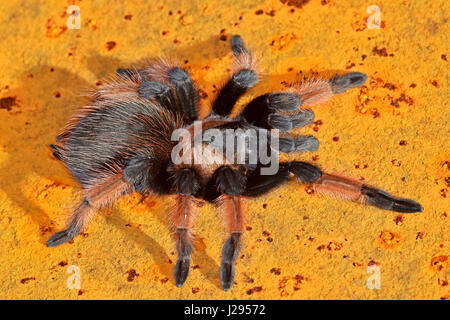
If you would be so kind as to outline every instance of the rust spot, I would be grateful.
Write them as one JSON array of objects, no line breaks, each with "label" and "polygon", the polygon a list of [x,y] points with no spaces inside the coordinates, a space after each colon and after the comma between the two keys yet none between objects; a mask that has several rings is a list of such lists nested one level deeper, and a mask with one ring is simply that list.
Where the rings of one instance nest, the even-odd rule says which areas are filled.
[{"label": "rust spot", "polygon": [[35,277],[27,277],[22,279],[19,281],[23,284],[27,284],[28,282],[32,280],[36,280]]},{"label": "rust spot", "polygon": [[446,54],[442,54],[441,57],[442,60],[447,61],[447,55]]},{"label": "rust spot", "polygon": [[117,44],[115,41],[108,41],[105,45],[106,49],[109,51],[115,48]]},{"label": "rust spot", "polygon": [[293,32],[289,32],[275,37],[272,40],[270,44],[273,50],[278,51],[286,51],[292,48],[297,40],[299,39],[297,35]]},{"label": "rust spot", "polygon": [[399,246],[401,242],[401,239],[399,235],[393,232],[389,231],[382,231],[378,237],[377,239],[380,246],[383,247],[387,249],[393,249]]},{"label": "rust spot", "polygon": [[406,146],[407,145],[407,141],[405,140],[401,140],[399,143],[400,146]]},{"label": "rust spot", "polygon": [[440,255],[440,256],[433,257],[430,264],[432,269],[436,272],[440,272],[446,270],[448,267],[448,256],[444,255]]},{"label": "rust spot", "polygon": [[393,221],[395,222],[395,224],[400,226],[401,225],[402,225],[405,219],[403,215],[399,215],[395,217]]},{"label": "rust spot", "polygon": [[273,268],[269,271],[272,273],[276,275],[280,275],[281,273],[281,269],[279,268]]},{"label": "rust spot", "polygon": [[438,285],[442,286],[443,287],[448,286],[448,282],[449,281],[445,280],[438,279]]},{"label": "rust spot", "polygon": [[321,245],[317,247],[317,250],[320,251],[324,250],[326,247],[325,245]]},{"label": "rust spot", "polygon": [[261,15],[265,12],[264,11],[260,9],[256,11],[255,10],[255,15]]},{"label": "rust spot", "polygon": [[385,57],[392,56],[390,57],[394,56],[391,52],[391,54],[388,53],[386,48],[378,48],[378,46],[375,46],[372,50],[373,55],[377,55],[380,56]]},{"label": "rust spot", "polygon": [[124,19],[127,20],[131,20],[133,16],[130,14],[128,14],[124,16]]},{"label": "rust spot", "polygon": [[386,88],[393,91],[394,90],[398,89],[397,88],[394,84],[387,82],[383,85],[383,88]]},{"label": "rust spot", "polygon": [[86,291],[82,289],[81,289],[78,291],[78,295],[80,296]]},{"label": "rust spot", "polygon": [[289,276],[283,277],[284,278],[279,281],[279,286],[278,290],[279,290],[281,296],[288,296],[301,289],[301,285],[304,281],[308,279],[303,276],[299,274],[298,274],[293,277]]},{"label": "rust spot", "polygon": [[308,3],[309,3],[309,0],[280,0],[280,2],[289,6],[293,6],[297,8],[301,8]]},{"label": "rust spot", "polygon": [[42,235],[44,235],[53,231],[53,227],[51,226],[44,226],[40,227],[41,236]]},{"label": "rust spot", "polygon": [[162,279],[159,281],[163,284],[167,283],[169,279],[167,277]]},{"label": "rust spot", "polygon": [[11,110],[13,106],[18,106],[17,103],[16,97],[9,96],[11,97],[5,97],[0,99],[0,109],[5,109],[8,111],[10,111]]},{"label": "rust spot", "polygon": [[309,194],[313,194],[315,192],[313,187],[312,185],[308,185],[305,189],[305,191]]},{"label": "rust spot", "polygon": [[332,241],[328,243],[327,247],[328,251],[338,251],[342,249],[343,245],[342,243],[339,243]]},{"label": "rust spot", "polygon": [[136,271],[135,269],[130,269],[126,272],[128,273],[127,280],[129,282],[130,282],[134,281],[135,277],[139,276],[139,275]]},{"label": "rust spot", "polygon": [[62,267],[63,267],[67,265],[69,263],[66,261],[61,261],[57,264]]},{"label": "rust spot", "polygon": [[254,287],[246,291],[248,292],[245,292],[249,295],[253,294],[255,292],[259,292],[263,290],[262,286],[256,286],[258,287]]},{"label": "rust spot", "polygon": [[49,38],[57,38],[63,34],[67,29],[67,26],[58,26],[52,19],[48,19],[47,21],[46,28],[47,28],[46,35]]},{"label": "rust spot", "polygon": [[201,290],[197,287],[193,287],[192,289],[192,293],[195,294],[199,292]]},{"label": "rust spot", "polygon": [[439,88],[440,88],[440,87],[439,83],[435,80],[434,79],[431,83],[434,87]]},{"label": "rust spot", "polygon": [[424,232],[417,232],[416,239],[416,240],[419,239],[423,239],[424,237]]},{"label": "rust spot", "polygon": [[355,65],[356,64],[350,61],[348,61],[345,67],[347,70],[353,68]]},{"label": "rust spot", "polygon": [[337,136],[333,137],[332,140],[336,142],[339,141],[339,137]]}]

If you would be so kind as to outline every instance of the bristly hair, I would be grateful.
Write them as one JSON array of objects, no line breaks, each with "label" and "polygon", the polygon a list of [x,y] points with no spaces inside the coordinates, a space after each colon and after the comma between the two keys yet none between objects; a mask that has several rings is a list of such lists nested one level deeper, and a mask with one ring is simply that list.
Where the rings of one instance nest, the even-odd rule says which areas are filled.
[{"label": "bristly hair", "polygon": [[322,103],[327,101],[334,95],[333,93],[328,79],[322,78],[318,78],[314,79],[310,79],[306,81],[300,81],[295,84],[291,86],[292,90],[298,95],[302,102],[302,105],[309,105],[309,106]]},{"label": "bristly hair", "polygon": [[[130,158],[137,155],[150,158],[156,158],[163,162],[170,158],[171,150],[174,143],[171,139],[172,134],[175,129],[183,127],[183,122],[180,115],[171,112],[154,101],[139,98],[126,101],[110,102],[109,106],[98,106],[98,102],[93,101],[93,107],[89,106],[82,109],[73,119],[71,129],[59,143],[63,145],[59,147],[60,158],[82,185],[89,185],[102,172],[110,172],[112,167],[117,164],[121,167]],[[83,150],[77,147],[84,144]],[[95,139],[96,145],[91,144]]]}]

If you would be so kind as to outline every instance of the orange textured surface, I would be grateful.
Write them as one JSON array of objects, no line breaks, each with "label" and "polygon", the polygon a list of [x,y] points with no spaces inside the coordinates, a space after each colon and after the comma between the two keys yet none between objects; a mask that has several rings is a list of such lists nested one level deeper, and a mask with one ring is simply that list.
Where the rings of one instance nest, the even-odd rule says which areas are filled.
[{"label": "orange textured surface", "polygon": [[[328,0],[294,1],[190,1],[180,6],[177,1],[11,1],[0,1],[0,67],[0,269],[0,299],[291,299],[446,299],[450,298],[449,241],[450,177],[448,59],[449,1],[377,1],[381,15],[381,29],[368,29],[366,8],[373,2]],[[315,135],[321,143],[319,150],[310,154],[290,155],[284,158],[310,161],[331,173],[338,173],[359,179],[397,195],[419,201],[425,208],[421,214],[400,214],[314,195],[308,187],[292,181],[268,195],[247,201],[249,231],[245,232],[245,245],[237,262],[236,285],[227,293],[221,289],[219,279],[220,254],[225,234],[219,211],[209,204],[200,207],[196,227],[195,249],[190,275],[183,288],[174,286],[173,270],[176,259],[173,238],[167,224],[167,210],[172,198],[151,198],[138,205],[139,195],[123,198],[114,207],[99,212],[85,232],[70,243],[49,249],[44,244],[51,234],[63,228],[64,217],[76,204],[79,187],[62,164],[53,158],[48,147],[73,112],[87,101],[81,94],[97,86],[118,68],[161,55],[176,57],[188,68],[204,93],[202,115],[206,114],[210,101],[231,71],[230,36],[239,33],[258,56],[265,75],[263,83],[241,100],[241,105],[261,92],[283,88],[282,81],[292,81],[306,74],[332,75],[337,72],[360,71],[370,75],[366,85],[337,97],[327,104],[314,107],[316,123],[294,132]],[[81,8],[81,30],[66,28],[67,7],[73,3]],[[366,285],[369,265],[378,265],[381,275],[381,288],[370,290]],[[68,269],[73,264],[81,270],[81,289],[67,289]]]}]

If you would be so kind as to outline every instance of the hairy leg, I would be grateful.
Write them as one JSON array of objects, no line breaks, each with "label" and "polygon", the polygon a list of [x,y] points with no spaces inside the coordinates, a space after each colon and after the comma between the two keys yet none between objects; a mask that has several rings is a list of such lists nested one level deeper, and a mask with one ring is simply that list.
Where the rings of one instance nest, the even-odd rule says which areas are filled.
[{"label": "hairy leg", "polygon": [[183,116],[183,120],[188,124],[198,119],[198,114],[197,107],[199,96],[197,89],[188,72],[173,63],[166,61],[161,61],[150,65],[139,71],[143,80],[138,89],[141,96],[148,99],[155,98],[161,104],[170,110]]},{"label": "hairy leg", "polygon": [[334,195],[341,198],[359,202],[377,207],[382,209],[387,210],[405,213],[423,212],[423,207],[418,203],[410,199],[396,197],[380,189],[365,185],[358,181],[335,175],[323,174],[313,185],[315,190],[320,193],[329,194]]},{"label": "hairy leg", "polygon": [[251,53],[246,49],[240,36],[236,35],[232,37],[231,44],[235,60],[234,73],[232,77],[219,92],[219,93],[216,99],[213,103],[212,110],[213,113],[221,116],[225,116],[229,115],[234,105],[241,96],[258,82],[258,77],[255,64],[255,60]]},{"label": "hairy leg", "polygon": [[354,72],[340,76],[336,76],[329,80],[324,79],[308,80],[296,85],[291,86],[292,92],[275,92],[262,95],[251,101],[244,109],[242,114],[245,120],[254,125],[268,129],[278,129],[281,131],[287,131],[310,124],[314,121],[314,113],[309,109],[300,108],[308,105],[312,105],[326,101],[335,95],[342,93],[349,89],[361,86],[367,79],[366,75],[358,72]]},{"label": "hairy leg", "polygon": [[223,167],[217,170],[216,178],[216,182],[218,189],[222,196],[218,198],[217,202],[222,209],[228,238],[225,243],[222,250],[222,261],[220,269],[220,279],[224,290],[228,291],[233,284],[235,276],[235,268],[234,263],[238,256],[241,246],[241,241],[242,235],[245,229],[245,216],[242,205],[241,196],[244,192],[245,178],[244,174],[229,167]]},{"label": "hairy leg", "polygon": [[68,227],[64,230],[53,235],[47,242],[47,247],[55,247],[73,239],[87,224],[91,219],[93,215],[97,210],[114,201],[124,194],[129,193],[133,190],[131,184],[124,179],[122,174],[116,174],[99,182],[95,185],[86,189],[84,198],[80,205],[78,206],[70,217]]},{"label": "hairy leg", "polygon": [[198,190],[199,186],[195,171],[189,168],[185,168],[175,172],[175,177],[174,184],[177,190],[176,203],[172,218],[173,224],[176,229],[177,240],[176,245],[178,255],[178,259],[175,267],[174,274],[175,282],[177,287],[182,287],[187,278],[189,273],[190,259],[193,248],[193,242],[192,229],[195,218],[194,209],[195,211],[194,199],[194,195]]},{"label": "hairy leg", "polygon": [[255,173],[247,177],[247,183],[244,195],[251,196],[257,196],[267,192],[289,180],[289,174],[296,177],[301,183],[311,183],[315,191],[319,193],[331,195],[339,198],[358,202],[374,206],[382,209],[406,213],[423,212],[423,207],[418,203],[410,199],[396,197],[380,189],[368,186],[358,181],[341,176],[324,173],[317,167],[308,163],[299,161],[280,163],[280,168],[276,175],[265,176]]}]

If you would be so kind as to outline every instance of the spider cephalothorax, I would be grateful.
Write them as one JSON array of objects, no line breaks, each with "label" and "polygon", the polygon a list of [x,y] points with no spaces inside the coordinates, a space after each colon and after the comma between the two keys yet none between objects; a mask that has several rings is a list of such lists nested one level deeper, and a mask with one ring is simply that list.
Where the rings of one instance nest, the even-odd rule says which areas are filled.
[{"label": "spider cephalothorax", "polygon": [[[234,280],[234,263],[240,250],[242,234],[245,229],[245,218],[242,202],[243,197],[255,197],[267,192],[294,177],[300,182],[312,184],[316,191],[394,211],[409,213],[422,211],[422,206],[415,201],[395,197],[384,191],[344,177],[324,173],[314,165],[302,161],[278,162],[277,156],[270,164],[262,158],[263,154],[270,155],[280,152],[286,153],[312,151],[318,149],[318,140],[312,136],[279,136],[270,130],[275,129],[284,132],[310,124],[314,118],[313,112],[305,106],[325,101],[334,95],[362,85],[367,79],[366,75],[356,72],[338,76],[331,79],[305,81],[288,92],[277,92],[265,94],[252,100],[238,117],[230,118],[230,112],[239,98],[259,81],[254,59],[239,36],[233,36],[231,43],[235,61],[234,75],[222,88],[212,105],[212,112],[202,120],[198,120],[198,92],[188,73],[176,65],[162,61],[148,65],[140,69],[117,69],[117,79],[96,92],[89,105],[82,108],[72,119],[57,138],[57,144],[51,145],[56,158],[60,159],[83,187],[84,198],[70,218],[67,229],[53,235],[47,242],[48,247],[57,246],[74,238],[85,226],[95,211],[124,195],[136,192],[147,194],[175,194],[175,207],[171,217],[177,238],[178,259],[174,275],[176,286],[182,286],[188,275],[192,248],[192,229],[194,221],[195,199],[204,199],[222,206],[228,237],[223,247],[220,277],[224,290],[230,289]],[[189,135],[177,144],[173,137],[180,129]],[[237,141],[230,149],[225,138],[231,129],[233,141]],[[247,148],[250,140],[257,149]],[[267,171],[275,162],[277,170]],[[178,161],[180,156],[190,161]],[[202,139],[195,140],[199,133]],[[196,129],[200,124],[200,133]]]}]

